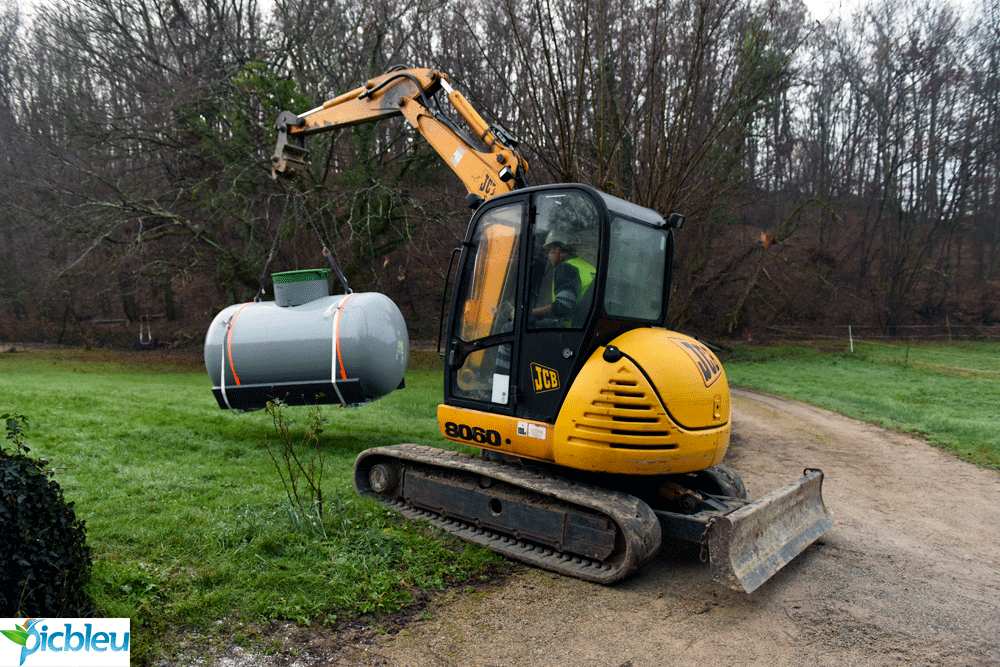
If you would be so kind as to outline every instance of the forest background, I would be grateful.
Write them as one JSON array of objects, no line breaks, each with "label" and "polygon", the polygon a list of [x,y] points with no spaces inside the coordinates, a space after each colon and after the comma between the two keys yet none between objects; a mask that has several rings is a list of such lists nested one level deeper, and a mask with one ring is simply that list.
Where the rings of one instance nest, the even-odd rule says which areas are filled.
[{"label": "forest background", "polygon": [[664,213],[683,212],[671,313],[673,328],[708,336],[742,337],[775,325],[869,325],[890,336],[912,325],[991,327],[1000,322],[1000,38],[990,6],[919,0],[860,0],[847,15],[815,21],[800,0],[423,0],[248,0],[77,0],[26,8],[11,0],[0,1],[0,341],[134,346],[141,322],[164,345],[198,345],[218,309],[254,297],[272,246],[274,271],[323,267],[322,244],[332,248],[354,289],[384,291],[401,307],[413,338],[435,338],[449,257],[469,224],[463,186],[446,165],[403,121],[359,127],[311,138],[312,168],[297,184],[316,229],[291,214],[288,183],[270,179],[274,122],[281,110],[303,112],[397,65],[440,68],[484,116],[519,137],[533,183],[582,182]]}]

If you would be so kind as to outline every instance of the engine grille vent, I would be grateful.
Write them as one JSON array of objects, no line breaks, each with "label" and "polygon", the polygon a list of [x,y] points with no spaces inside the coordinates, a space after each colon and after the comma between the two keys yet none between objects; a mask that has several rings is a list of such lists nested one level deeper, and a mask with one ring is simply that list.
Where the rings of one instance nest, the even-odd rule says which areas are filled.
[{"label": "engine grille vent", "polygon": [[610,379],[598,392],[576,421],[572,439],[593,443],[599,443],[612,448],[636,450],[668,450],[677,449],[674,427],[656,396],[645,381],[622,369],[615,378]]}]

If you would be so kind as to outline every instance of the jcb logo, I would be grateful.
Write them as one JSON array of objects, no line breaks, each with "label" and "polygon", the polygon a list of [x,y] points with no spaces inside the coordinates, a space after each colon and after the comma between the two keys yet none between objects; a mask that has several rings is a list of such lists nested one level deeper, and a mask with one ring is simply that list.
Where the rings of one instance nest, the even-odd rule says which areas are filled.
[{"label": "jcb logo", "polygon": [[491,197],[496,194],[497,184],[489,175],[486,175],[482,183],[480,184],[479,191],[487,197]]},{"label": "jcb logo", "polygon": [[559,376],[557,371],[532,362],[531,367],[535,392],[540,393],[555,390],[559,388]]},{"label": "jcb logo", "polygon": [[722,375],[722,367],[713,353],[706,347],[698,343],[682,339],[672,338],[673,342],[686,352],[701,373],[705,386],[708,387],[715,383]]}]

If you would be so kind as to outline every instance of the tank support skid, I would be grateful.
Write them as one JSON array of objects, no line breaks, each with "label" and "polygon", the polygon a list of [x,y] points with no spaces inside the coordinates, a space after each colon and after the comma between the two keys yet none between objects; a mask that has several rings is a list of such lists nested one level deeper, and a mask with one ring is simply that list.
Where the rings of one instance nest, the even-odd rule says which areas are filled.
[{"label": "tank support skid", "polygon": [[660,547],[660,524],[646,502],[622,492],[581,484],[544,471],[413,444],[368,449],[360,454],[354,466],[354,487],[362,495],[373,497],[409,518],[426,520],[467,541],[475,542],[507,557],[535,566],[584,580],[606,584],[620,580],[643,566]]}]

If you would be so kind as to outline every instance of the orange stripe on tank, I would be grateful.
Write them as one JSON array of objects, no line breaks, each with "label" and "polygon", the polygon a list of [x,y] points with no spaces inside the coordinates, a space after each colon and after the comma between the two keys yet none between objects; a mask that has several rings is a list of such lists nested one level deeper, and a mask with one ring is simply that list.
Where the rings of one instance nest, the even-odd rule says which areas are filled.
[{"label": "orange stripe on tank", "polygon": [[341,352],[339,331],[340,333],[340,323],[343,316],[343,312],[347,302],[353,295],[349,293],[340,305],[340,315],[337,320],[337,324],[335,334],[336,343],[337,361],[340,369],[341,379],[347,379],[346,371],[343,362]]},{"label": "orange stripe on tank", "polygon": [[251,304],[253,302],[249,302],[242,305],[237,311],[230,322],[227,334],[227,339],[226,344],[229,362],[236,385],[242,385],[241,381],[237,374],[235,369],[232,351],[232,334],[236,319],[245,307]]}]

